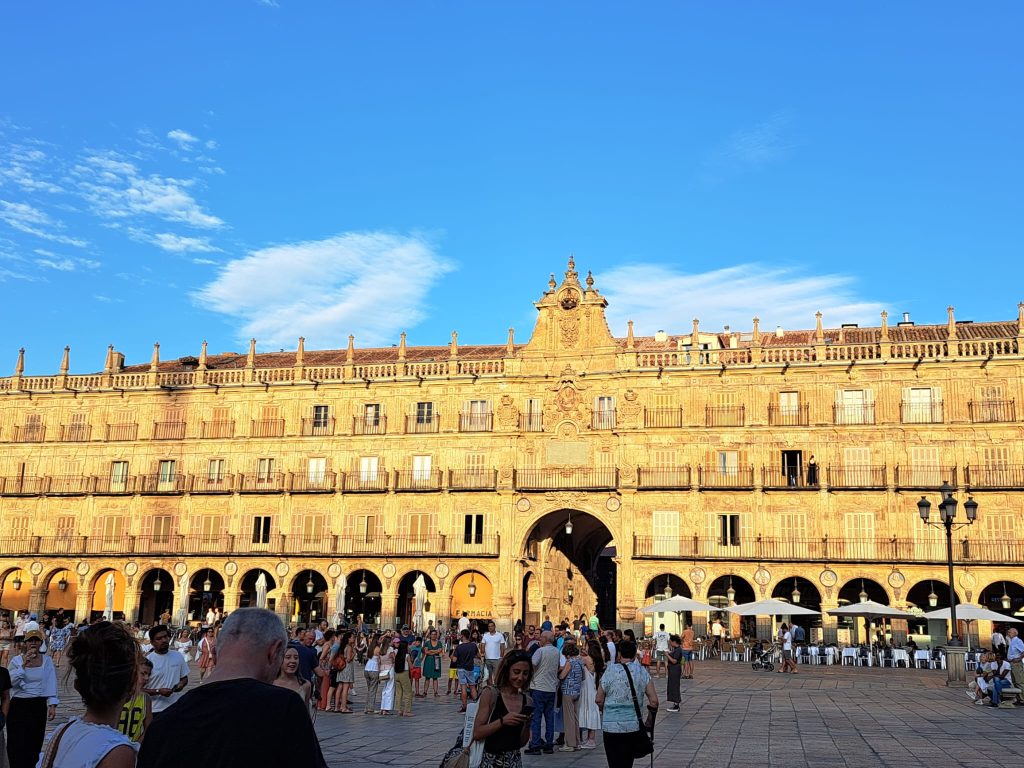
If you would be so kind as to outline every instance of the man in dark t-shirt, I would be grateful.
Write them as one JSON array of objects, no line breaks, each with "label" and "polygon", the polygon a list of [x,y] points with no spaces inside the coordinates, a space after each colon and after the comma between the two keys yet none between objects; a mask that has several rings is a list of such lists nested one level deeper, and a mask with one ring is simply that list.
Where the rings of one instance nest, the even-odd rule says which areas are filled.
[{"label": "man in dark t-shirt", "polygon": [[300,765],[304,768],[327,768],[306,705],[292,690],[272,685],[280,667],[287,641],[287,635],[278,617],[270,611],[252,608],[233,611],[223,625],[218,638],[218,665],[201,687],[192,690],[165,711],[161,718],[148,729],[138,756],[137,768],[179,768],[184,755],[191,763],[208,768],[252,768],[256,766]]},{"label": "man in dark t-shirt", "polygon": [[452,659],[461,689],[461,696],[462,708],[458,711],[465,712],[467,705],[467,691],[474,701],[477,697],[476,681],[474,673],[475,661],[479,653],[479,648],[477,644],[471,641],[469,630],[463,630],[460,634],[461,643],[453,650]]}]

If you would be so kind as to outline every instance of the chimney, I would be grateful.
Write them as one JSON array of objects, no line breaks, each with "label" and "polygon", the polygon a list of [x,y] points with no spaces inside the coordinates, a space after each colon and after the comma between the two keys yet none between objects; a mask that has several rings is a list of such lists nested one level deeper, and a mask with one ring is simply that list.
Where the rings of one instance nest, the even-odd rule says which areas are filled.
[{"label": "chimney", "polygon": [[655,340],[660,343],[666,342],[668,338],[667,333],[663,330],[657,330],[655,334]]},{"label": "chimney", "polygon": [[781,325],[777,325],[775,331],[775,337],[779,339],[784,338],[784,333],[783,329]]}]

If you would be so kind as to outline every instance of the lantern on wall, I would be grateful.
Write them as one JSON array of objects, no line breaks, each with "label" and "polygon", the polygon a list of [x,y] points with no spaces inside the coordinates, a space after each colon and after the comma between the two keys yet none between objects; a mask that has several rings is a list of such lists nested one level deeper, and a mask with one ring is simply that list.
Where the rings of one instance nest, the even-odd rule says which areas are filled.
[{"label": "lantern on wall", "polygon": [[471,598],[476,596],[477,588],[474,580],[474,576],[471,572],[471,580],[468,586],[468,593]]}]

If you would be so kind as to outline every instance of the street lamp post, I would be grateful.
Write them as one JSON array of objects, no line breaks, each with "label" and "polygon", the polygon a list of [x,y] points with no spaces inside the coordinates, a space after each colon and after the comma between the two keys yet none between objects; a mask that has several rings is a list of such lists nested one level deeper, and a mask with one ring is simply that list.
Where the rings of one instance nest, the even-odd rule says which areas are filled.
[{"label": "street lamp post", "polygon": [[962,646],[962,641],[959,635],[956,614],[956,603],[952,539],[952,530],[972,525],[977,517],[978,504],[971,496],[964,504],[966,522],[956,522],[958,504],[953,489],[948,482],[944,482],[940,490],[942,500],[939,505],[940,520],[936,521],[930,520],[931,503],[923,495],[917,505],[921,519],[927,525],[944,528],[946,537],[947,562],[951,628],[950,646]]}]

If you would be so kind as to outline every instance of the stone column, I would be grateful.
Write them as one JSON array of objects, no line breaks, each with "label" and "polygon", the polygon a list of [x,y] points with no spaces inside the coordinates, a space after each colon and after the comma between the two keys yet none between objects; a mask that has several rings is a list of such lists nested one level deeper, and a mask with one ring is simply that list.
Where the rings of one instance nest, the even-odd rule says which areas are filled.
[{"label": "stone column", "polygon": [[45,605],[48,593],[47,587],[34,587],[29,590],[28,609],[30,613],[36,613],[40,618],[45,611]]},{"label": "stone column", "polygon": [[695,635],[695,637],[710,637],[711,631],[709,620],[709,614],[706,612],[693,612],[691,620]]},{"label": "stone column", "polygon": [[78,622],[84,621],[88,622],[91,616],[92,606],[94,598],[94,590],[90,589],[80,589],[76,595],[75,614],[75,621]]},{"label": "stone column", "polygon": [[224,595],[223,613],[229,613],[238,609],[242,592],[238,589],[225,589],[223,593]]},{"label": "stone column", "polygon": [[758,639],[764,641],[771,641],[773,637],[773,619],[769,616],[756,616],[757,636]]},{"label": "stone column", "polygon": [[822,626],[822,640],[826,645],[831,644],[838,643],[838,618],[827,612],[839,606],[837,603],[828,603],[822,602],[820,609],[822,612],[821,616]]},{"label": "stone column", "polygon": [[383,591],[381,595],[381,628],[395,630],[397,596],[399,595],[394,591]]},{"label": "stone column", "polygon": [[506,594],[495,595],[493,600],[494,606],[496,627],[499,632],[507,633],[511,633],[515,625],[514,610],[514,600],[512,595]]},{"label": "stone column", "polygon": [[892,641],[893,645],[900,646],[906,644],[908,633],[908,622],[904,619],[897,619],[895,618],[891,620]]},{"label": "stone column", "polygon": [[133,622],[139,620],[139,611],[141,599],[141,590],[136,588],[126,588],[124,593],[123,610],[126,621]]}]

